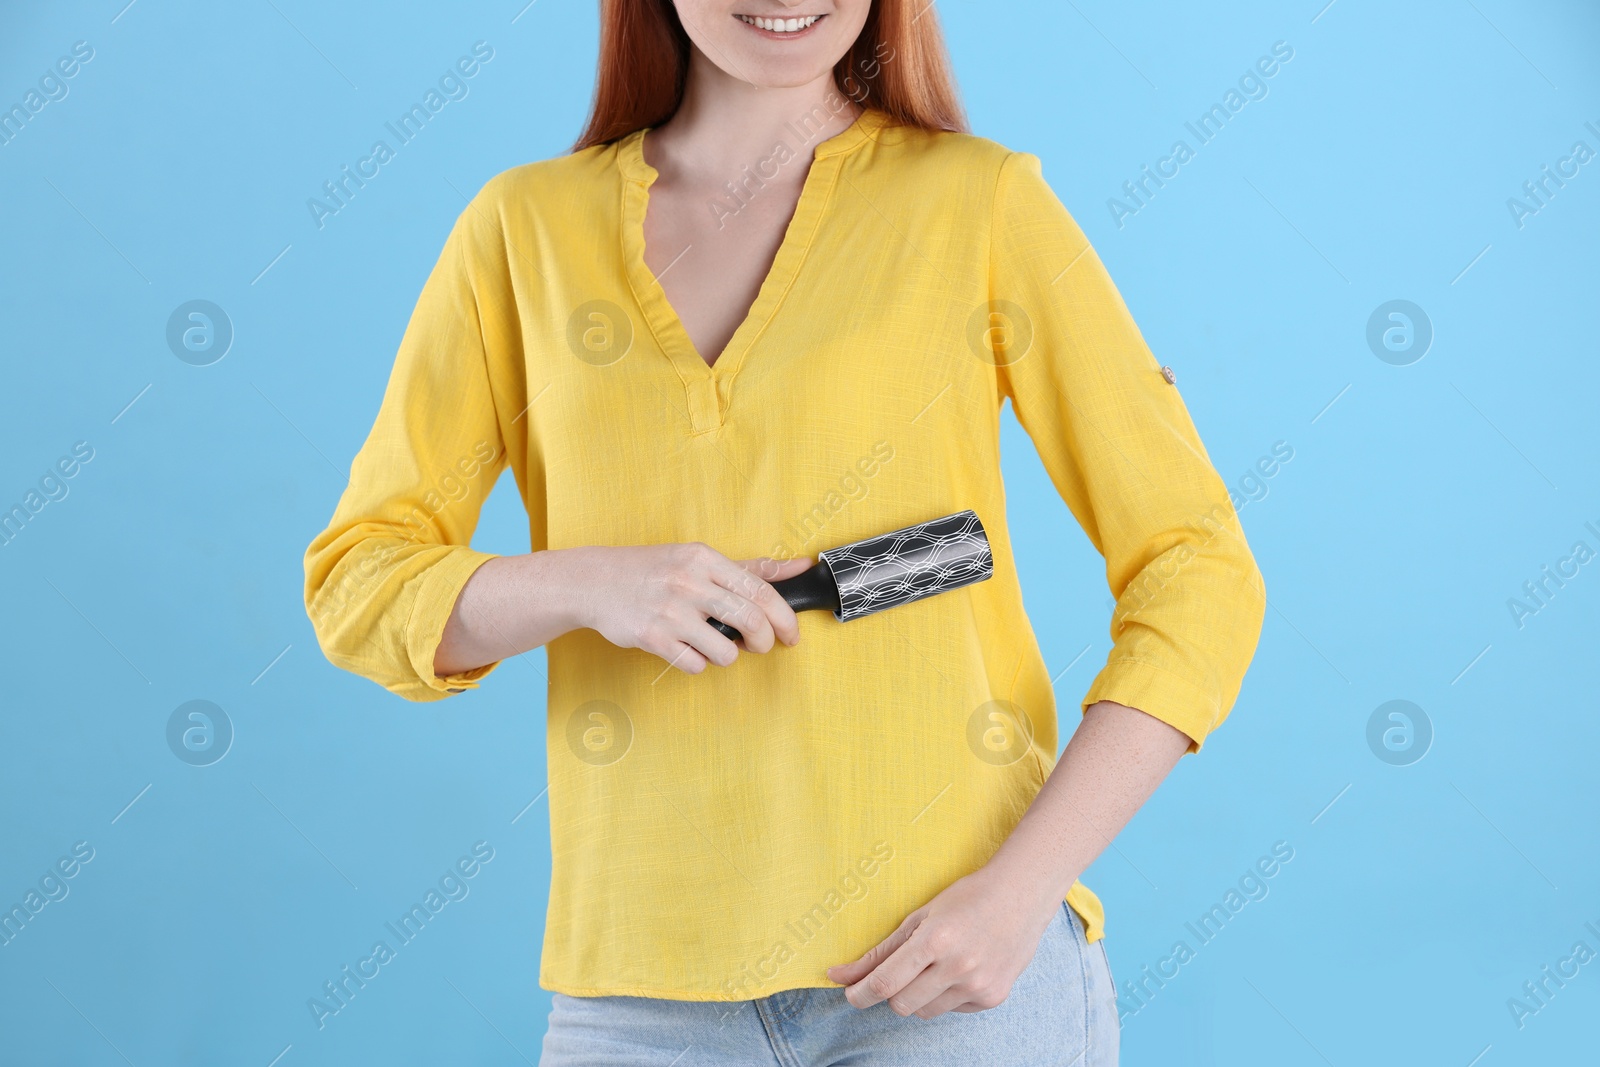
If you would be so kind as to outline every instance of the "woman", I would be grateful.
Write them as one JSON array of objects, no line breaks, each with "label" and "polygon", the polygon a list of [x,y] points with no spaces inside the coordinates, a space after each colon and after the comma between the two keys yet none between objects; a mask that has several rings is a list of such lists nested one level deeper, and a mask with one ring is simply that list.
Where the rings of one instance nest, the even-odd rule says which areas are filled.
[{"label": "woman", "polygon": [[[1260,632],[1265,589],[1234,512],[1168,373],[1155,363],[1098,258],[1042,177],[1038,158],[965,133],[931,7],[922,0],[603,0],[599,83],[588,128],[571,154],[497,175],[460,215],[411,317],[379,414],[331,523],[306,553],[306,602],[327,657],[414,701],[475,689],[504,657],[548,645],[548,750],[553,879],[540,979],[554,993],[545,1064],[917,1063],[1114,1064],[1119,1033],[1099,900],[1077,880],[1185,752],[1194,752],[1231,709]],[[1059,764],[1052,683],[1027,619],[1009,542],[998,452],[1000,405],[1008,398],[1071,512],[1106,559],[1115,646],[1081,703],[1085,713]],[[806,569],[818,551],[968,508],[980,515],[995,554],[992,580],[844,624],[816,611],[798,619],[770,584]],[[532,552],[498,557],[468,547],[482,502],[506,464],[529,511]],[[735,645],[708,618],[743,632]]]}]

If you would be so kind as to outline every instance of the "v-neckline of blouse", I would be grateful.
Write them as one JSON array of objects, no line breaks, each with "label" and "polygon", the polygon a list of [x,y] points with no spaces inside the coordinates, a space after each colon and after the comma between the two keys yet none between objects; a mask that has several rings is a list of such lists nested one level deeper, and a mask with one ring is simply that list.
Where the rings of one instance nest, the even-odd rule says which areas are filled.
[{"label": "v-neckline of blouse", "polygon": [[812,161],[794,211],[772,263],[748,311],[713,364],[708,364],[697,350],[655,275],[646,264],[643,224],[648,207],[650,186],[660,177],[658,171],[644,160],[642,145],[650,126],[630,133],[618,141],[617,159],[623,178],[620,233],[622,254],[628,281],[645,321],[691,393],[691,421],[701,430],[707,421],[720,426],[720,412],[696,412],[695,394],[716,398],[716,384],[729,382],[738,372],[752,347],[771,322],[798,275],[839,174],[842,157],[883,126],[887,116],[879,110],[865,107],[848,128],[814,146]]}]

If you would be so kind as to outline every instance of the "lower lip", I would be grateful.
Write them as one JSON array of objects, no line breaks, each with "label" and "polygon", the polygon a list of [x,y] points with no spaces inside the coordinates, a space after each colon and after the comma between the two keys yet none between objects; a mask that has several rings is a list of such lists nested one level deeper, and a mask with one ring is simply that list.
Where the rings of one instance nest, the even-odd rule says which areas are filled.
[{"label": "lower lip", "polygon": [[808,27],[796,31],[780,33],[762,29],[741,19],[735,19],[746,28],[767,39],[774,40],[792,40],[808,36],[824,21],[827,16],[821,16]]}]

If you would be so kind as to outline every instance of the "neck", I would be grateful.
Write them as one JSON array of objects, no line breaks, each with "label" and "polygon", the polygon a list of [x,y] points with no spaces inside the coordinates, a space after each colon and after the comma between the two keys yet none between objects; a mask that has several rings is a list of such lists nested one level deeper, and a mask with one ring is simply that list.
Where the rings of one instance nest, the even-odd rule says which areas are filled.
[{"label": "neck", "polygon": [[863,109],[837,90],[830,70],[808,84],[780,87],[759,87],[722,71],[696,48],[691,48],[690,66],[682,102],[672,117],[645,137],[647,161],[667,180],[719,186],[742,167],[770,157],[780,141],[798,158],[810,162],[815,145],[848,129]]}]

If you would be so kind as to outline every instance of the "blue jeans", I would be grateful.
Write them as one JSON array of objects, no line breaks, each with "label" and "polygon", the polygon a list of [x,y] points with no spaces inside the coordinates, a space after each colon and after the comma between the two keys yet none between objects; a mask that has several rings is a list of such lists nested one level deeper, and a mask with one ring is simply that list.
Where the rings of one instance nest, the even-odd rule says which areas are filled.
[{"label": "blue jeans", "polygon": [[848,1004],[842,987],[799,988],[751,1001],[688,1001],[628,996],[576,997],[555,993],[540,1067],[750,1067],[827,1067],[860,1064],[888,1067],[994,1063],[1017,1067],[1115,1067],[1118,1058],[1119,1028],[1114,988],[1103,940],[1090,947],[1076,913],[1063,903],[1046,930],[1035,955],[1000,1006],[977,1013],[947,1012],[931,1020],[899,1016],[884,1002],[862,1011]]}]

